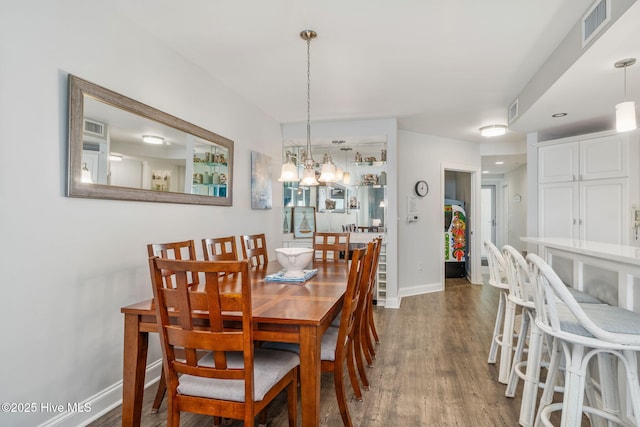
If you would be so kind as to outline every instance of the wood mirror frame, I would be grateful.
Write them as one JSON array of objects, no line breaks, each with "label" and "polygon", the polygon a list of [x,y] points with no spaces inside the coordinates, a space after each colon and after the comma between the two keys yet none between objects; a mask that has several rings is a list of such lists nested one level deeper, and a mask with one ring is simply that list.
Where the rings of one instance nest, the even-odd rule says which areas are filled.
[{"label": "wood mirror frame", "polygon": [[[67,196],[74,197],[227,206],[232,206],[234,145],[233,141],[139,102],[69,74],[69,122]],[[112,148],[117,142],[122,147],[134,147],[131,158],[140,164],[136,179],[141,183],[130,186],[123,185],[112,177],[112,166],[110,158],[116,154]],[[83,180],[83,170],[91,174],[82,153],[87,153],[87,144],[94,147],[101,171],[96,183],[90,178]],[[142,137],[150,132],[156,132],[171,135],[161,148],[148,157],[148,144],[141,144]],[[164,162],[176,167],[179,173],[174,173],[172,187],[155,184],[156,178],[171,180],[171,171],[161,178],[150,164],[155,161],[159,164]],[[118,117],[118,121],[107,123],[85,111],[86,104],[97,106]],[[109,130],[99,135],[103,143],[90,142],[97,132],[92,135],[95,125],[98,129],[103,125]],[[130,141],[118,142],[112,136],[119,132],[123,134],[128,133],[129,140],[135,135],[136,142],[129,145]],[[139,128],[131,128],[121,132],[125,122],[134,121]],[[196,172],[205,167],[205,183],[200,179],[204,174]],[[89,119],[89,128],[84,120]]]}]

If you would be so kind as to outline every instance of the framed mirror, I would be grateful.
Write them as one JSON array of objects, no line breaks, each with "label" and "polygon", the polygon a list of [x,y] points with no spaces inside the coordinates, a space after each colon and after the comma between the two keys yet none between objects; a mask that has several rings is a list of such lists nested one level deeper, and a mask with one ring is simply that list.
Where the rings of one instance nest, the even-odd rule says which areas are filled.
[{"label": "framed mirror", "polygon": [[139,102],[69,74],[69,130],[67,196],[110,199],[226,206],[232,206],[233,163],[234,143],[228,139]]}]

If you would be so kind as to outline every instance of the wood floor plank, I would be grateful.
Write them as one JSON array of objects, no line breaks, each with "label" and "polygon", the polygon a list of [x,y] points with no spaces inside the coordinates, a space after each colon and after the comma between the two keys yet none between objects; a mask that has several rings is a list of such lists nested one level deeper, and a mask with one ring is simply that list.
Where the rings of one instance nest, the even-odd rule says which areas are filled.
[{"label": "wood floor plank", "polygon": [[[400,310],[375,307],[374,313],[381,342],[377,347],[377,355],[374,368],[367,368],[372,389],[364,392],[363,402],[350,401],[351,414],[355,426],[517,426],[520,401],[520,389],[515,400],[504,396],[505,386],[497,382],[497,367],[486,363],[498,298],[497,292],[489,286],[472,285],[462,278],[447,282],[446,291],[403,298]],[[321,389],[321,426],[332,427],[342,425],[334,390],[332,374],[323,374]],[[149,413],[155,387],[145,391],[142,427],[166,425],[166,400],[157,414]],[[280,395],[269,411],[269,426],[287,426],[286,399]],[[120,426],[120,406],[89,425],[94,426]],[[211,418],[185,413],[182,417],[182,426],[211,425]],[[242,422],[234,421],[231,426],[241,426]],[[352,392],[347,378],[348,392]]]}]

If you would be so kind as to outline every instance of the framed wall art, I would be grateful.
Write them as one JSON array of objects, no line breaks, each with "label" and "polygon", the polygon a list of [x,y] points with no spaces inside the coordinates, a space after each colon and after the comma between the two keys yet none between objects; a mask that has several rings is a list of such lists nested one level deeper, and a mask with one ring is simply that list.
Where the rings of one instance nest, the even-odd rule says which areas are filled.
[{"label": "framed wall art", "polygon": [[293,228],[294,238],[312,238],[316,228],[315,207],[293,207]]},{"label": "framed wall art", "polygon": [[251,209],[272,209],[272,161],[271,157],[258,152],[252,151],[251,154]]}]

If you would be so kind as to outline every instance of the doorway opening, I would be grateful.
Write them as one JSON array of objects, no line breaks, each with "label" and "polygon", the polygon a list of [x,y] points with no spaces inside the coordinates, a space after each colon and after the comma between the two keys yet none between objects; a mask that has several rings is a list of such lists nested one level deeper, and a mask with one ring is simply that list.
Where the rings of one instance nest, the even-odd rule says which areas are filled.
[{"label": "doorway opening", "polygon": [[[481,188],[481,241],[483,242],[488,240],[494,244],[496,244],[496,185],[482,185]],[[485,250],[484,243],[481,246],[481,266],[487,266],[487,254]]]},{"label": "doorway opening", "polygon": [[479,241],[474,233],[478,225],[475,218],[479,217],[480,209],[478,169],[471,167],[442,165],[443,189],[444,198],[442,212],[444,231],[442,258],[442,283],[445,284],[445,278],[465,278],[472,283],[481,283],[479,272],[480,266],[480,250]]}]

